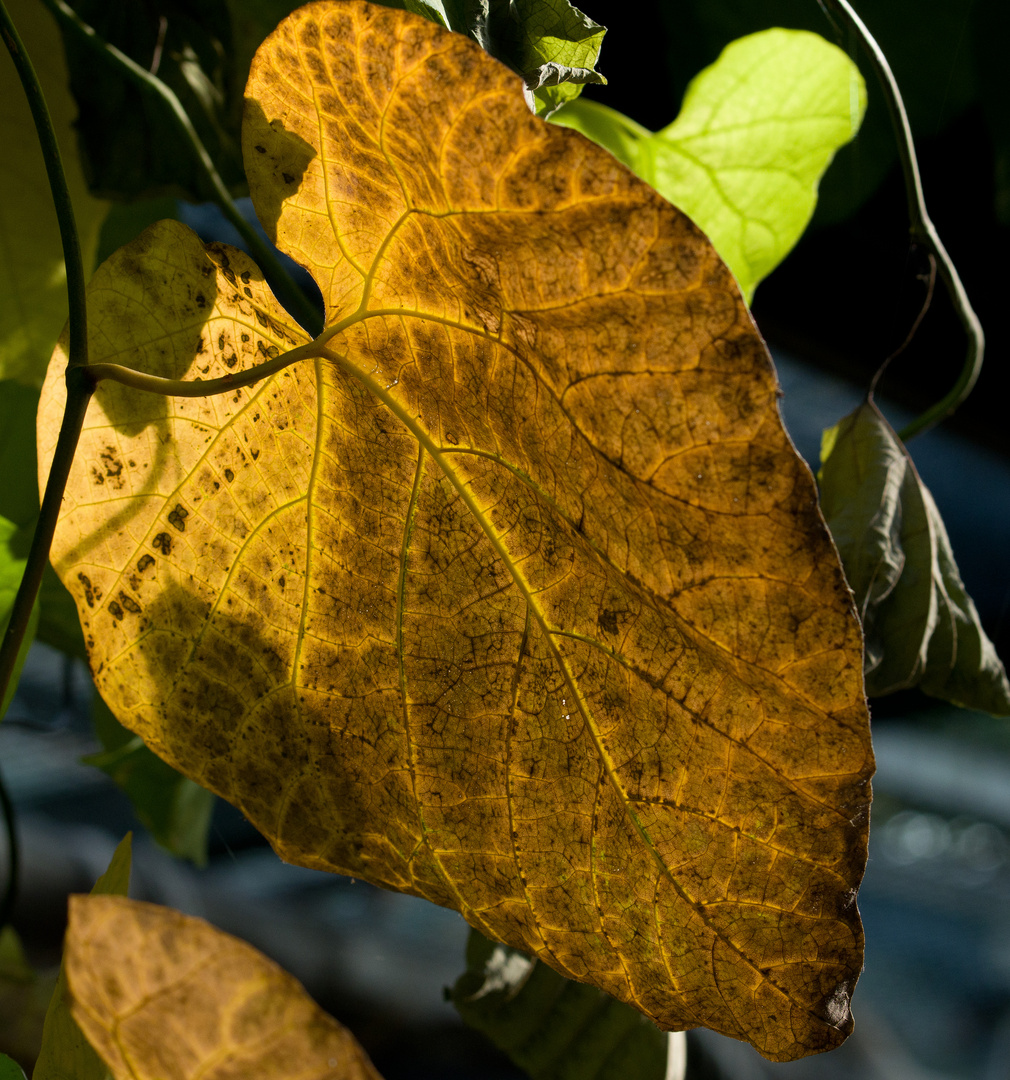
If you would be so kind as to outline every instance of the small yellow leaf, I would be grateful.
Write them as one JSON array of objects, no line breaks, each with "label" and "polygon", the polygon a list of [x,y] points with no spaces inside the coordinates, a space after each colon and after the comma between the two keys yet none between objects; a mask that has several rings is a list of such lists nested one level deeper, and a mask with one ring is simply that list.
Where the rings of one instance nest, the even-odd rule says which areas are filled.
[{"label": "small yellow leaf", "polygon": [[[685,217],[588,140],[530,116],[517,78],[470,42],[409,14],[348,0],[301,8],[262,45],[247,88],[245,155],[256,210],[285,250],[311,269],[327,303],[327,352],[231,394],[171,401],[103,383],[90,407],[52,553],[77,602],[97,684],[118,719],[179,770],[241,807],[287,860],[352,875],[454,907],[481,931],[636,1006],[668,1030],[705,1024],[785,1060],[838,1044],[851,1027],[848,1002],[863,956],[855,894],[864,866],[871,762],[859,626],[806,469],[781,428],[772,365],[731,276],[705,238]],[[221,378],[306,341],[247,257],[164,222],[104,264],[89,289],[93,356],[173,378]],[[65,355],[57,350],[40,407],[40,469],[47,470],[62,410]]]},{"label": "small yellow leaf", "polygon": [[255,949],[200,920],[163,907],[114,896],[72,896],[64,958],[75,1020],[111,1070],[114,1080],[220,1080],[238,1077],[277,1080],[380,1080],[379,1075],[349,1032],[315,1005],[298,982]]}]

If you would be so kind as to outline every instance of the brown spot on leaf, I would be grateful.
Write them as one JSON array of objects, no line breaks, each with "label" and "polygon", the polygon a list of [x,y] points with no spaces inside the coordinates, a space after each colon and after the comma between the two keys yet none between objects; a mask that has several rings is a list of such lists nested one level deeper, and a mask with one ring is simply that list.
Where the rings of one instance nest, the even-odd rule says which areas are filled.
[{"label": "brown spot on leaf", "polygon": [[140,604],[123,591],[119,592],[119,599],[126,610],[134,614],[139,614],[142,609]]},{"label": "brown spot on leaf", "polygon": [[95,596],[91,581],[83,572],[78,572],[77,577],[84,588],[85,601],[90,609],[94,607]]},{"label": "brown spot on leaf", "polygon": [[185,531],[186,526],[185,520],[189,515],[188,510],[184,508],[181,504],[177,504],[168,516],[169,523],[176,529],[181,532]]}]

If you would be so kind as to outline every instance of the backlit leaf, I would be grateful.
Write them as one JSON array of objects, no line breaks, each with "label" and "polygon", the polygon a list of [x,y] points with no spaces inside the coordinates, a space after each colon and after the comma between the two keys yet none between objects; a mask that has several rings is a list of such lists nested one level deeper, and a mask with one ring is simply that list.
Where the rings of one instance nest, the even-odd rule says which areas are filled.
[{"label": "backlit leaf", "polygon": [[[713,64],[690,82],[678,118],[657,134],[642,132],[636,141],[626,119],[593,102],[579,100],[551,118],[602,142],[635,172],[686,213],[701,227],[733,272],[748,302],[758,283],[776,267],[793,247],[813,214],[820,179],[838,148],[856,136],[866,104],[865,86],[856,66],[838,47],[807,31],[771,29],[733,41]],[[621,136],[617,145],[600,136],[601,128],[617,125]]]},{"label": "backlit leaf", "polygon": [[[349,1],[301,8],[261,48],[250,79],[244,141],[256,210],[284,251],[311,269],[323,293],[330,330],[324,355],[222,396],[170,400],[103,383],[90,406],[52,557],[77,601],[98,687],[120,721],[175,767],[239,806],[287,860],[356,876],[457,908],[480,931],[634,1004],[668,1029],[707,1024],[785,1059],[837,1044],[849,1030],[848,996],[861,965],[862,935],[853,897],[864,866],[870,756],[858,622],[816,503],[813,481],[780,425],[772,364],[729,273],[695,226],[594,144],[529,115],[516,78],[470,42],[410,14]],[[306,341],[248,258],[169,222],[152,228],[99,269],[90,291],[94,361],[119,359],[162,376],[223,377]],[[49,462],[62,404],[64,355],[56,353],[40,415],[41,462]]]},{"label": "backlit leaf", "polygon": [[1010,716],[1010,688],[1004,668],[981,625],[974,604],[964,589],[941,516],[902,442],[873,403],[867,402],[823,434],[820,475],[822,505],[860,611],[866,638],[865,664],[867,691],[875,696],[914,686],[957,705]]},{"label": "backlit leaf", "polygon": [[[71,1014],[71,1000],[68,988],[67,957],[65,952],[58,978],[46,1015],[41,1048],[31,1080],[108,1080],[108,1071]],[[132,835],[128,834],[117,847],[105,873],[99,877],[91,891],[92,897],[103,896],[125,897],[129,886],[132,858]]]},{"label": "backlit leaf", "polygon": [[106,1062],[115,1080],[223,1080],[240,1077],[280,1080],[381,1080],[368,1058],[349,1032],[315,1005],[298,982],[255,949],[200,920],[163,907],[121,897],[71,897],[65,957],[74,1018]]},{"label": "backlit leaf", "polygon": [[506,946],[490,942],[475,930],[471,930],[467,950],[467,970],[457,981],[451,992],[451,1000],[468,1026],[483,1032],[534,1080],[666,1080],[668,1041],[677,1036],[662,1032],[638,1011],[591,986],[566,979],[548,966]]},{"label": "backlit leaf", "polygon": [[[3,166],[0,170],[0,378],[14,378],[37,387],[41,382],[55,342],[67,317],[67,297],[62,245],[42,153],[21,84],[6,48],[0,49],[0,145],[3,149]],[[67,87],[67,72],[59,34],[49,14],[38,0],[11,0],[6,5],[41,81],[59,143],[87,270],[93,263],[99,230],[108,205],[89,197],[81,171],[72,127],[77,111]]]}]

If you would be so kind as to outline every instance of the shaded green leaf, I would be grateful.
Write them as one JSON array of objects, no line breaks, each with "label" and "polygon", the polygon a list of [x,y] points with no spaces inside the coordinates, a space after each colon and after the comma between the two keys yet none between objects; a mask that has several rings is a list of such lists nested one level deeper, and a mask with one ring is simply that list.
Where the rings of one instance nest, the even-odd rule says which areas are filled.
[{"label": "shaded green leaf", "polygon": [[56,974],[40,975],[27,963],[19,937],[9,924],[0,933],[0,1043],[16,1059],[26,1061],[34,1059],[39,1048],[46,1009],[56,980]]},{"label": "shaded green leaf", "polygon": [[[59,975],[46,1015],[41,1048],[31,1080],[107,1080],[109,1074],[107,1068],[84,1036],[70,1012],[70,1002],[64,964],[61,964]],[[132,855],[132,834],[128,834],[117,847],[106,871],[99,877],[91,891],[92,895],[106,894],[126,896],[128,892]]]},{"label": "shaded green leaf", "polygon": [[[3,166],[0,170],[0,378],[16,378],[29,385],[40,385],[57,338],[67,318],[66,281],[59,228],[36,131],[21,84],[6,48],[0,48],[0,144],[3,148]],[[86,270],[92,268],[98,233],[107,206],[89,196],[76,151],[73,127],[76,108],[66,86],[66,68],[58,31],[39,0],[8,0],[7,7],[34,65],[50,111],[73,206]]]},{"label": "shaded green leaf", "polygon": [[102,752],[86,756],[83,761],[105,772],[129,798],[139,820],[159,844],[178,857],[186,858],[198,865],[204,865],[207,857],[207,840],[215,797],[211,792],[185,777],[155,755],[140,738],[120,725],[99,695],[95,694],[92,715],[94,730],[104,748]]},{"label": "shaded green leaf", "polygon": [[701,227],[735,275],[748,302],[758,283],[782,261],[801,235],[815,209],[818,184],[837,149],[857,133],[866,103],[865,87],[857,68],[842,51],[812,32],[772,29],[734,41],[689,85],[678,119],[658,133],[638,135],[631,123],[617,113],[607,117],[598,107],[582,100],[567,106],[552,118],[600,142]]},{"label": "shaded green leaf", "polygon": [[822,508],[842,559],[864,627],[866,690],[872,697],[915,686],[930,694],[961,706],[1010,716],[1010,686],[1003,666],[981,626],[975,607],[963,586],[940,513],[916,471],[907,450],[872,401],[864,404],[822,435],[820,482]]},{"label": "shaded green leaf", "polygon": [[5,1054],[0,1053],[0,1080],[24,1080],[25,1075],[19,1064]]},{"label": "shaded green leaf", "polygon": [[37,479],[35,421],[39,398],[38,390],[11,380],[1,380],[0,385],[0,500],[0,515],[21,527],[32,526],[39,510],[38,483]]},{"label": "shaded green leaf", "polygon": [[666,1074],[669,1035],[661,1031],[639,1011],[592,986],[572,981],[516,949],[490,941],[475,930],[471,930],[467,948],[467,969],[448,994],[467,1025],[482,1032],[535,1080],[662,1080]]},{"label": "shaded green leaf", "polygon": [[[37,390],[11,380],[2,380],[0,384],[0,478],[0,515],[19,528],[13,533],[8,532],[0,567],[0,618],[5,626],[13,596],[20,580],[39,509],[35,424],[39,395]],[[64,652],[86,659],[86,651],[74,602],[51,567],[46,566],[37,604],[35,636],[40,640]]]},{"label": "shaded green leaf", "polygon": [[[15,598],[25,569],[28,533],[26,538],[25,530],[0,515],[0,635],[5,633],[10,619]],[[0,706],[0,719],[6,713],[17,687],[18,681],[39,621],[39,602],[35,603],[24,638],[21,643],[13,672]]]},{"label": "shaded green leaf", "polygon": [[[238,139],[244,83],[252,50],[237,54],[233,40],[231,12],[225,0],[161,0],[140,5],[130,0],[74,0],[73,9],[106,41],[155,74],[177,95],[226,185],[235,192],[246,191]],[[63,21],[61,25],[70,73],[70,86],[80,110],[77,127],[82,161],[90,189],[112,199],[125,200],[169,194],[200,201],[215,195],[163,99],[132,83],[112,55],[95,49]]]}]

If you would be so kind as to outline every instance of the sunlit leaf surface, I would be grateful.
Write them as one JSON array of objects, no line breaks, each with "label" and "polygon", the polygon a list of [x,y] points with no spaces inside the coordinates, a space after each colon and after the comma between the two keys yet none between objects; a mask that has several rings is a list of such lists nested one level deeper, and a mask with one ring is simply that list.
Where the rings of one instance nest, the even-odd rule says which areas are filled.
[{"label": "sunlit leaf surface", "polygon": [[823,507],[855,597],[866,633],[866,684],[870,695],[882,695],[914,686],[957,705],[1010,716],[1010,688],[1004,668],[981,625],[973,602],[964,589],[942,518],[928,489],[919,477],[907,450],[874,404],[868,401],[824,433],[820,476]]},{"label": "sunlit leaf surface", "polygon": [[369,1060],[349,1032],[315,1005],[298,982],[255,949],[200,920],[163,907],[116,897],[72,897],[65,955],[74,1018],[110,1068],[114,1080],[231,1080],[236,1077],[276,1080],[381,1080]]},{"label": "sunlit leaf surface", "polygon": [[[206,399],[164,399],[104,383],[91,405],[53,556],[77,601],[98,685],[118,718],[170,763],[242,808],[287,860],[353,875],[457,908],[480,931],[637,1006],[667,1029],[706,1024],[784,1059],[833,1046],[845,1036],[863,942],[854,896],[864,866],[870,756],[857,619],[816,504],[814,484],[779,423],[773,367],[729,273],[693,224],[588,140],[530,116],[517,78],[468,41],[409,14],[347,1],[302,8],[263,45],[252,70],[244,139],[256,209],[283,249],[312,270],[327,304],[328,352],[245,389]],[[305,340],[246,257],[164,222],[107,263],[92,282],[93,356],[165,375],[210,378],[237,372]],[[40,421],[41,461],[49,462],[61,408],[63,355],[53,361]]]}]

